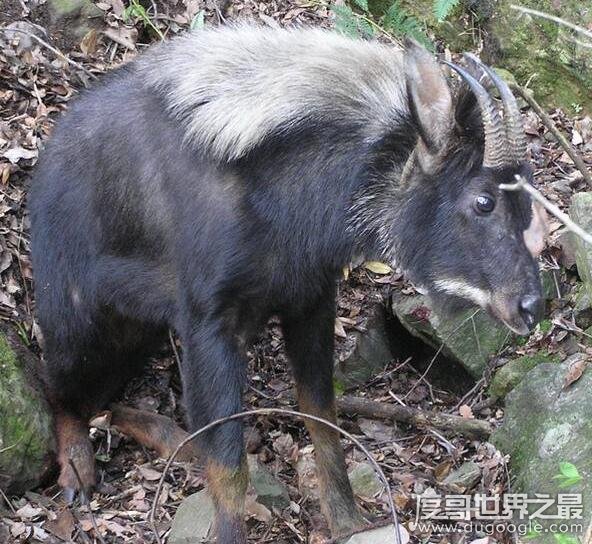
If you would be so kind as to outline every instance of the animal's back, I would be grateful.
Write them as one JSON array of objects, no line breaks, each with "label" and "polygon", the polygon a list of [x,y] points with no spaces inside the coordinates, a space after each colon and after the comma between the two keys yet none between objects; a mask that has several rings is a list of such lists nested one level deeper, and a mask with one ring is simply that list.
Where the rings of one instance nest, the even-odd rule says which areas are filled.
[{"label": "animal's back", "polygon": [[[402,52],[376,43],[354,41],[334,33],[314,29],[280,30],[244,27],[195,32],[160,45],[113,73],[73,102],[71,109],[64,116],[44,153],[30,195],[34,263],[38,286],[53,285],[53,293],[46,295],[60,304],[66,291],[82,283],[90,294],[104,275],[110,277],[123,262],[108,262],[105,274],[102,256],[139,257],[138,267],[156,266],[156,273],[176,274],[170,270],[181,214],[189,205],[202,229],[230,230],[234,211],[241,207],[240,190],[230,190],[223,176],[211,174],[229,169],[229,164],[252,153],[269,138],[297,132],[304,127],[342,126],[350,139],[377,140],[401,111],[405,86],[401,74]],[[38,297],[42,311],[45,294]],[[124,267],[129,275],[138,271]]]}]

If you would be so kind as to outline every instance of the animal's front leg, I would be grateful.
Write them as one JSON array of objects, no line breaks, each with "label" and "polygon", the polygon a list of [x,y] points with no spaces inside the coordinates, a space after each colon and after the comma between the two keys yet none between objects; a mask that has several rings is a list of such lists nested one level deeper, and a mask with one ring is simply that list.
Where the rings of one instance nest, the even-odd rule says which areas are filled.
[{"label": "animal's front leg", "polygon": [[[192,327],[183,334],[185,354],[181,369],[190,428],[192,432],[217,419],[240,412],[242,405],[242,391],[247,364],[239,354],[236,344],[221,321],[215,320]],[[242,425],[237,420],[220,425],[198,438],[198,445],[205,461],[209,490],[216,507],[216,526],[217,544],[247,544],[244,520],[244,503],[248,480],[248,473],[245,460]]]},{"label": "animal's front leg", "polygon": [[[312,310],[302,314],[283,318],[283,326],[287,350],[293,366],[296,379],[299,405],[301,410],[309,414],[318,416],[335,423],[336,414],[333,384],[333,369],[335,298],[334,289],[331,289]],[[356,506],[347,473],[344,453],[340,441],[339,434],[325,425],[307,420],[306,424],[314,445],[321,496],[321,506],[334,537],[348,533],[364,525],[364,520]]]}]

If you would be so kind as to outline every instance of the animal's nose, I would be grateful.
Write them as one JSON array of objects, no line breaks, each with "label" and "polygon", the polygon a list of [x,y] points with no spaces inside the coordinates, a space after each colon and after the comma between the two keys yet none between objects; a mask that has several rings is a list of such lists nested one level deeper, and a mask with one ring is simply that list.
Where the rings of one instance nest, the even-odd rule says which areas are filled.
[{"label": "animal's nose", "polygon": [[535,295],[526,295],[519,300],[519,308],[520,314],[529,330],[532,330],[542,317],[544,306],[542,297]]}]

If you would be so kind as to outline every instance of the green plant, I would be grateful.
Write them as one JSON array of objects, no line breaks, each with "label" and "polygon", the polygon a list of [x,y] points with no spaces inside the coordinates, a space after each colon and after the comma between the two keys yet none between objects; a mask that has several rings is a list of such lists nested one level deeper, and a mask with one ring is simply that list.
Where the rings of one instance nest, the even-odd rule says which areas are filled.
[{"label": "green plant", "polygon": [[574,464],[567,462],[561,462],[559,465],[560,473],[554,476],[553,479],[559,480],[559,488],[565,488],[580,482],[582,478],[577,468]]},{"label": "green plant", "polygon": [[[387,8],[381,7],[379,12],[370,8],[368,0],[348,0],[348,4],[338,5],[332,5],[331,9],[335,16],[335,26],[337,30],[349,36],[361,38],[369,38],[378,33],[393,38],[399,38],[410,37],[420,42],[430,49],[434,48],[423,27],[422,23],[415,17],[406,11],[399,0],[384,4]],[[438,22],[443,22],[450,14],[460,0],[433,0],[432,10]]]},{"label": "green plant", "polygon": [[559,534],[555,533],[553,536],[557,544],[579,544],[580,540],[576,537],[564,534]]},{"label": "green plant", "polygon": [[459,2],[459,0],[434,0],[433,9],[434,15],[439,23],[444,22]]},{"label": "green plant", "polygon": [[420,22],[405,11],[397,0],[393,2],[383,14],[377,16],[370,11],[367,0],[350,0],[353,7],[349,5],[332,5],[331,9],[335,16],[335,26],[337,30],[349,36],[360,38],[370,38],[377,34],[383,34],[390,38],[399,37],[411,37],[433,49],[433,45],[425,33]]},{"label": "green plant", "polygon": [[193,30],[200,30],[204,28],[205,26],[205,10],[200,10],[195,16],[192,21],[190,25],[190,29]]},{"label": "green plant", "polygon": [[143,23],[144,27],[152,29],[158,36],[161,40],[165,39],[163,34],[157,26],[153,22],[144,6],[140,4],[139,0],[130,0],[129,6],[123,11],[122,16],[123,22],[128,23],[132,19],[138,20]]}]

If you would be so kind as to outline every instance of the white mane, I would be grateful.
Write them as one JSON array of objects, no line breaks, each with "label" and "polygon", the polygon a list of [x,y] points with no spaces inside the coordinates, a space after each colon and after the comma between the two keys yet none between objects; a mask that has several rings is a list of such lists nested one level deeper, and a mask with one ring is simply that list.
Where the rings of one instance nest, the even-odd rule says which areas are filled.
[{"label": "white mane", "polygon": [[237,26],[192,32],[156,47],[139,59],[138,66],[146,83],[164,96],[170,111],[179,121],[186,124],[187,140],[223,162],[240,158],[274,131],[290,129],[311,121],[344,120],[363,127],[370,139],[382,133],[397,113],[407,110],[402,50],[374,42],[349,39],[335,32],[313,29],[278,30],[249,26]]}]

